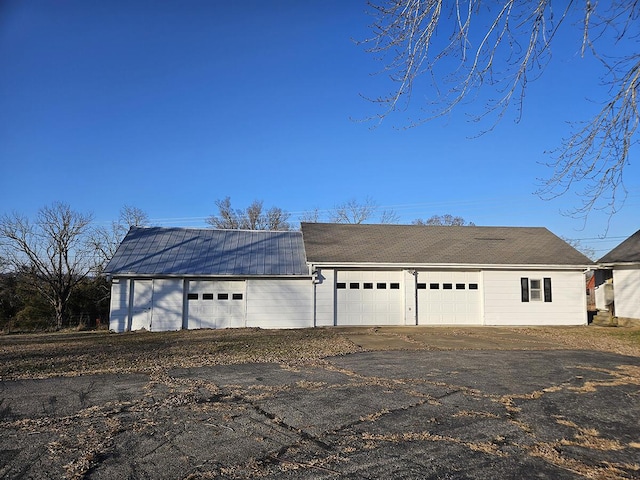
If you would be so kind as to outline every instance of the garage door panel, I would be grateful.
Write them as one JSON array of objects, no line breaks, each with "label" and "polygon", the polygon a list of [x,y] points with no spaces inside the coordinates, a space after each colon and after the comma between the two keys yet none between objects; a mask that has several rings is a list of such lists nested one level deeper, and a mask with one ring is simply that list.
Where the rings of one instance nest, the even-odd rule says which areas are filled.
[{"label": "garage door panel", "polygon": [[[338,325],[399,325],[404,323],[404,301],[401,289],[391,289],[391,283],[400,285],[402,281],[402,272],[396,271],[337,271],[336,276],[336,312]],[[339,288],[341,284],[345,288]]]},{"label": "garage door panel", "polygon": [[418,289],[418,323],[423,325],[436,324],[481,324],[481,303],[480,292],[477,288],[480,278],[480,273],[471,271],[461,271],[457,272],[418,272],[418,283],[425,283],[425,289]]},{"label": "garage door panel", "polygon": [[210,328],[230,328],[243,327],[245,322],[246,300],[246,290],[244,281],[193,280],[188,282],[187,305],[187,329]]}]

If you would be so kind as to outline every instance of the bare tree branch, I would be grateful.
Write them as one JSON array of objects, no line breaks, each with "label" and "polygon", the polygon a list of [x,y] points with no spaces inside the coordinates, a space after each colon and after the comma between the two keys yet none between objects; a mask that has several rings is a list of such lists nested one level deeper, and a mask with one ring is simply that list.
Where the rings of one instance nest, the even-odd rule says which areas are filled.
[{"label": "bare tree branch", "polygon": [[[480,0],[381,0],[369,3],[373,15],[372,37],[360,43],[385,65],[383,71],[395,86],[389,93],[369,100],[380,105],[380,113],[374,117],[381,121],[394,112],[408,109],[416,90],[426,101],[421,116],[408,125],[415,126],[451,112],[456,108],[487,91],[492,94],[474,120],[491,118],[485,131],[493,129],[513,105],[518,121],[522,114],[527,84],[541,75],[551,59],[551,47],[560,27],[575,28],[583,56],[590,53],[604,65],[604,83],[610,85],[610,96],[592,119],[581,123],[555,152],[549,165],[553,172],[542,184],[538,194],[546,199],[573,191],[582,198],[581,204],[568,214],[585,217],[594,209],[602,209],[613,215],[620,208],[626,195],[623,182],[624,167],[628,164],[630,148],[635,144],[638,121],[637,99],[639,62],[636,54],[640,13],[640,2],[616,0],[608,2],[569,0],[556,12],[551,0],[484,2]],[[609,55],[602,55],[597,46],[601,46]]]}]

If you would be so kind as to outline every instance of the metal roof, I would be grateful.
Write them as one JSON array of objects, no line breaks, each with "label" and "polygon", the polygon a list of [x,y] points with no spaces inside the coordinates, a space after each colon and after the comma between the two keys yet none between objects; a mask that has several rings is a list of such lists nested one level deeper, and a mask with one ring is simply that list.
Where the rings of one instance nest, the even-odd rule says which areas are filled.
[{"label": "metal roof", "polygon": [[496,265],[533,265],[584,266],[594,264],[591,260],[545,228],[537,227],[474,227],[399,225],[302,223],[302,229],[307,257],[310,263],[336,264],[353,263],[370,263],[415,265],[434,264]]},{"label": "metal roof", "polygon": [[195,276],[224,275],[257,275],[273,276],[308,275],[301,232],[258,231],[169,228],[154,227],[148,228],[132,227],[124,239],[106,268],[105,273],[113,275],[191,275]]},{"label": "metal roof", "polygon": [[633,263],[640,262],[640,229],[604,256],[597,261],[600,263]]}]

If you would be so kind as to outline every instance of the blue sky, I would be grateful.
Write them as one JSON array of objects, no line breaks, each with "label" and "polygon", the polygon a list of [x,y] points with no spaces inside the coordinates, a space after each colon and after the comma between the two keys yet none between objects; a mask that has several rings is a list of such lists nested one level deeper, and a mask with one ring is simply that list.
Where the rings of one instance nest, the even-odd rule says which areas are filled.
[{"label": "blue sky", "polygon": [[588,119],[596,106],[586,99],[602,99],[596,61],[579,58],[580,37],[561,36],[553,59],[543,77],[529,86],[522,120],[516,124],[513,111],[492,131],[477,138],[481,127],[467,121],[467,114],[480,111],[477,104],[411,130],[402,128],[412,111],[395,113],[380,124],[359,121],[379,111],[362,97],[384,94],[391,87],[383,75],[371,75],[383,66],[352,40],[370,36],[365,0],[296,1],[292,0],[228,2],[215,1],[3,1],[0,12],[0,214],[15,211],[31,216],[42,206],[63,200],[76,210],[93,213],[96,223],[115,221],[123,204],[146,210],[155,225],[204,226],[206,217],[216,212],[214,201],[230,195],[234,207],[246,207],[254,198],[289,211],[294,221],[307,209],[327,210],[344,200],[372,198],[383,208],[396,210],[402,223],[439,214],[459,215],[480,225],[545,226],[556,234],[581,240],[602,255],[640,227],[640,171],[633,155],[624,180],[630,194],[624,207],[607,226],[608,216],[593,212],[586,223],[559,214],[577,204],[574,195],[546,202],[534,195],[538,179],[547,175],[544,152],[554,148],[569,131],[567,121]]}]

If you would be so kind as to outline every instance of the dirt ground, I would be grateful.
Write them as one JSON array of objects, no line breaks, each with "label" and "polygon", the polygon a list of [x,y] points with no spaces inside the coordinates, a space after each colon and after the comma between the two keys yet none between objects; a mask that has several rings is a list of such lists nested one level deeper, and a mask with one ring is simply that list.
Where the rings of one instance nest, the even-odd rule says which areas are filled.
[{"label": "dirt ground", "polygon": [[562,329],[415,328],[410,327],[263,331],[257,330],[114,334],[73,333],[0,337],[0,478],[80,478],[95,479],[134,478],[202,479],[211,478],[431,478],[435,479],[552,478],[640,478],[640,331],[625,329],[572,328]]}]

